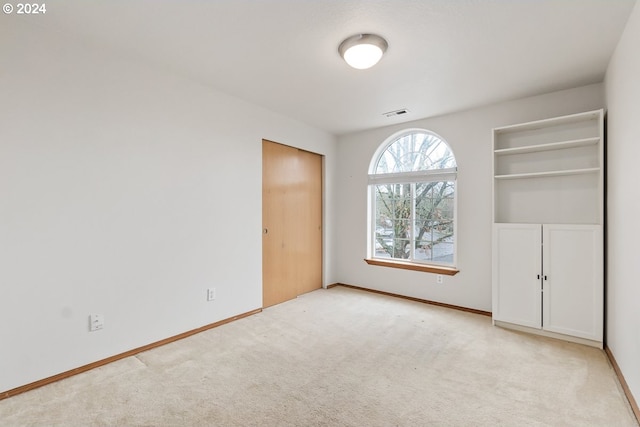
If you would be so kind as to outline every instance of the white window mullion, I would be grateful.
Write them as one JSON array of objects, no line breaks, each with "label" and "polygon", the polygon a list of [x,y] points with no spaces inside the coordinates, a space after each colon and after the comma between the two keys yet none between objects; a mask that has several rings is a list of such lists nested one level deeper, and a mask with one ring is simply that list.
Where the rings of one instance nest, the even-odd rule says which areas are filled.
[{"label": "white window mullion", "polygon": [[415,260],[415,252],[414,254],[415,249],[414,245],[415,235],[415,228],[414,226],[416,218],[416,209],[415,205],[416,197],[415,190],[416,192],[416,184],[412,182],[411,187],[411,206],[410,225],[409,223],[410,230],[409,234],[410,256],[410,260],[413,261]]},{"label": "white window mullion", "polygon": [[450,168],[446,169],[443,169],[428,171],[406,172],[398,173],[374,174],[369,174],[369,183],[374,184],[378,183],[383,184],[403,183],[412,181],[415,182],[446,181],[455,180],[457,173],[457,168]]},{"label": "white window mullion", "polygon": [[376,226],[378,218],[377,215],[378,210],[377,205],[377,190],[375,185],[370,185],[369,195],[370,199],[370,204],[369,208],[372,213],[369,217],[370,221],[369,234],[371,240],[369,244],[370,257],[375,257],[376,253],[376,243],[377,239],[376,230]]}]

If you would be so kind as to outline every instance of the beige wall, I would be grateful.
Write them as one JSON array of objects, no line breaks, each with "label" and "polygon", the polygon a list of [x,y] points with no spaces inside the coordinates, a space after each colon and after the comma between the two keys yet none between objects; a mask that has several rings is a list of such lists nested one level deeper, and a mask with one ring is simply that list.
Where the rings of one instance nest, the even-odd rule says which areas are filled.
[{"label": "beige wall", "polygon": [[640,226],[640,195],[638,187],[640,180],[639,166],[640,152],[640,3],[637,3],[609,65],[605,81],[607,108],[607,146],[608,160],[607,164],[608,190],[607,244],[606,343],[611,350],[636,400],[640,400],[640,266],[639,258]]}]

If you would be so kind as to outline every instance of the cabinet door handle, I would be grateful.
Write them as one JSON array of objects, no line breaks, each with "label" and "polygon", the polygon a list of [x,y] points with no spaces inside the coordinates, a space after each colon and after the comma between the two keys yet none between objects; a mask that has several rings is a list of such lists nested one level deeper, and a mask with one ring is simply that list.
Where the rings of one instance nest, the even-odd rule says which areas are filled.
[{"label": "cabinet door handle", "polygon": [[547,281],[548,280],[546,275],[544,275],[544,280]]},{"label": "cabinet door handle", "polygon": [[541,280],[541,277],[539,273],[537,276],[538,281],[540,278]]}]

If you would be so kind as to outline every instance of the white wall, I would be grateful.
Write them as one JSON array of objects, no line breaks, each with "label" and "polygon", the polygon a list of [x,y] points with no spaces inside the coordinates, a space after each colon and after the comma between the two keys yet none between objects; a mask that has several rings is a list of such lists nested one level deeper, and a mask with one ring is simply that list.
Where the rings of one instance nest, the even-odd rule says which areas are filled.
[{"label": "white wall", "polygon": [[[45,30],[17,18],[3,21],[0,40],[0,121],[0,391],[5,391],[37,380],[260,307],[262,303],[261,264],[261,142],[264,138],[324,154],[327,180],[325,184],[327,221],[325,248],[333,247],[331,206],[336,145],[334,136],[248,103],[99,48]],[[88,314],[99,313],[105,315],[105,330],[88,333]],[[325,254],[325,283],[334,283],[330,256]],[[217,287],[217,300],[206,303],[206,287]]]},{"label": "white wall", "polygon": [[[338,143],[338,169],[336,183],[336,275],[338,282],[471,308],[490,311],[491,307],[492,147],[492,128],[500,126],[603,108],[603,85],[597,84],[579,88],[508,102],[449,115],[421,120],[357,133],[340,137]],[[397,131],[411,127],[424,128],[435,132],[444,138],[452,148],[458,164],[458,265],[460,272],[454,277],[445,276],[443,284],[436,284],[435,274],[368,265],[363,261],[367,253],[367,173],[372,156],[381,143]]]},{"label": "white wall", "polygon": [[640,269],[638,243],[640,239],[640,196],[638,192],[640,148],[640,3],[638,3],[631,14],[624,33],[611,60],[606,75],[605,84],[607,107],[608,196],[607,201],[607,293],[606,340],[637,402],[640,398],[640,296]]}]

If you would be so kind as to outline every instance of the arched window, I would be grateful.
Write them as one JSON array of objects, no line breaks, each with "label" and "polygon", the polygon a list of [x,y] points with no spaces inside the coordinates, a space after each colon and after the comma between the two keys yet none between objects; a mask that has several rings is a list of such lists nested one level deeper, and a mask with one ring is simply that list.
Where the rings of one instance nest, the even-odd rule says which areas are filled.
[{"label": "arched window", "polygon": [[456,184],[457,168],[455,158],[448,144],[439,135],[426,130],[412,129],[396,134],[382,144],[372,159],[369,174],[369,182],[371,206],[369,222],[371,226],[369,245],[369,258],[454,267],[456,261],[455,253]]}]

